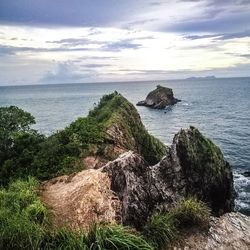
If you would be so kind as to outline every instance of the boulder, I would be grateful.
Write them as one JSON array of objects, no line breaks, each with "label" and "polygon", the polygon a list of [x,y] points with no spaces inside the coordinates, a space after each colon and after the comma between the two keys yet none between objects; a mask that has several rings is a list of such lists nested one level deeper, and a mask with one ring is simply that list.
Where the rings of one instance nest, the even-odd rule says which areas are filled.
[{"label": "boulder", "polygon": [[125,153],[115,160],[105,165],[102,169],[103,172],[107,173],[111,181],[111,189],[120,199],[122,208],[121,213],[122,223],[125,225],[129,225],[139,229],[155,211],[160,210],[163,206],[167,207],[173,203],[174,196],[170,188],[168,191],[168,185],[166,182],[159,190],[155,183],[162,182],[162,179],[156,179],[152,174],[151,167],[139,155],[130,151]]},{"label": "boulder", "polygon": [[144,101],[141,101],[137,103],[137,106],[145,106],[150,107],[156,109],[163,109],[167,106],[169,105],[173,105],[180,101],[180,100],[175,98],[173,94],[173,92],[171,88],[169,88],[158,85],[157,88],[149,93]]},{"label": "boulder", "polygon": [[209,204],[214,214],[219,215],[233,210],[234,206],[235,192],[233,184],[233,176],[231,167],[227,161],[225,160],[221,151],[212,141],[202,135],[199,130],[191,126],[189,129],[182,129],[179,133],[175,135],[170,152],[170,158],[172,162],[171,167],[172,167],[173,185],[182,196],[195,196]]},{"label": "boulder", "polygon": [[120,221],[121,205],[117,196],[111,191],[110,186],[111,182],[107,175],[97,170],[89,169],[91,170],[85,170],[74,174],[57,177],[43,183],[40,188],[40,198],[49,209],[50,211],[50,216],[54,227],[69,227],[76,230],[83,229],[87,230],[95,223],[112,223]]}]

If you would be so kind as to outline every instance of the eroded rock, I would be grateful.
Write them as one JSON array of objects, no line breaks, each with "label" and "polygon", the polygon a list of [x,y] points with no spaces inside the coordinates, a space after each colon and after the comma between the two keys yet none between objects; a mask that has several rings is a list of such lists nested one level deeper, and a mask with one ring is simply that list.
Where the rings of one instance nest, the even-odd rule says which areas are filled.
[{"label": "eroded rock", "polygon": [[55,178],[42,184],[40,191],[41,199],[50,210],[52,222],[54,226],[59,227],[66,226],[75,229],[87,229],[94,223],[103,222],[107,223],[120,222],[120,210],[121,206],[118,197],[110,190],[110,181],[108,175],[97,170],[89,169],[91,170],[85,170],[78,173],[67,176],[67,175]]},{"label": "eroded rock", "polygon": [[105,166],[100,169],[83,171],[75,175],[51,180],[43,185],[44,190],[42,196],[46,204],[51,207],[56,219],[57,224],[61,223],[60,218],[67,218],[64,222],[69,224],[74,227],[85,227],[89,225],[94,221],[99,222],[104,221],[109,223],[118,219],[125,225],[129,225],[139,229],[143,226],[151,215],[158,211],[167,210],[171,207],[180,199],[185,197],[194,196],[208,203],[214,214],[219,215],[233,210],[234,202],[234,193],[232,172],[230,166],[225,160],[219,148],[206,138],[196,129],[192,127],[181,131],[175,135],[172,146],[168,149],[166,155],[157,165],[150,166],[139,154],[129,151],[119,156],[116,160],[108,162]]},{"label": "eroded rock", "polygon": [[172,249],[176,249],[181,250],[181,249],[190,250],[202,249],[207,250],[249,250],[250,242],[250,218],[240,213],[233,213],[227,213],[220,217],[211,217],[210,223],[210,227],[208,232],[202,232],[195,230],[191,230],[185,233],[181,242],[177,243]]},{"label": "eroded rock", "polygon": [[146,98],[146,99],[137,103],[137,106],[145,106],[150,107],[156,109],[163,109],[167,106],[169,105],[173,105],[180,101],[180,100],[175,98],[173,94],[173,92],[171,88],[164,87],[159,85],[157,85],[157,88],[149,93]]}]

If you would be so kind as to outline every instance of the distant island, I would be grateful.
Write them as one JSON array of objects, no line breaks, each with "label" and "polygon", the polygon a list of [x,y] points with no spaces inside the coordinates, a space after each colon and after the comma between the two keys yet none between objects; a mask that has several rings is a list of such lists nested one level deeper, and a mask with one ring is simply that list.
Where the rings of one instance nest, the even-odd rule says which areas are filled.
[{"label": "distant island", "polygon": [[211,76],[199,77],[189,77],[185,79],[188,80],[192,80],[207,79],[209,80],[216,79],[218,78],[212,75]]},{"label": "distant island", "polygon": [[140,101],[135,105],[140,106],[144,106],[149,107],[155,109],[164,109],[166,106],[173,105],[181,101],[180,99],[175,98],[173,92],[171,88],[164,87],[160,85],[157,85],[156,89],[150,92],[147,96],[145,100],[141,101]]}]

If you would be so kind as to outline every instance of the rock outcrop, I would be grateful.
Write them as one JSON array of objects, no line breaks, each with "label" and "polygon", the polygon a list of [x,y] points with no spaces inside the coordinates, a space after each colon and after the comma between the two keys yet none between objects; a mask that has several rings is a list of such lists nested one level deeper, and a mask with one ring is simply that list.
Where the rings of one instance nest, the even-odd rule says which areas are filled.
[{"label": "rock outcrop", "polygon": [[170,152],[171,157],[174,161],[171,165],[173,168],[175,185],[179,193],[184,196],[194,196],[208,203],[212,209],[213,213],[217,215],[232,211],[234,207],[234,203],[235,193],[233,185],[233,177],[231,168],[228,162],[225,160],[221,151],[212,141],[206,138],[194,127],[190,127],[189,129],[182,129],[179,133],[175,135]]},{"label": "rock outcrop", "polygon": [[[139,155],[130,151],[121,155],[115,160],[108,163],[100,169],[96,170],[86,170],[71,176],[52,180],[43,185],[42,198],[48,206],[53,208],[55,217],[60,218],[64,218],[68,217],[64,213],[69,214],[69,218],[65,221],[75,228],[74,222],[80,227],[83,222],[83,227],[87,227],[95,221],[99,222],[104,221],[109,222],[117,219],[125,225],[129,225],[139,229],[144,225],[149,217],[156,212],[169,209],[180,199],[184,197],[195,196],[209,204],[213,213],[217,215],[232,211],[234,204],[234,194],[232,173],[229,164],[225,161],[221,152],[211,141],[207,139],[196,129],[192,127],[176,134],[172,145],[168,150],[165,156],[158,164],[151,166]],[[60,225],[60,220],[55,219],[56,223]],[[70,210],[74,207],[74,211]]]},{"label": "rock outcrop", "polygon": [[141,226],[152,214],[160,210],[166,210],[181,198],[186,197],[195,196],[199,199],[209,204],[214,215],[218,215],[232,211],[234,207],[235,192],[233,186],[233,179],[231,167],[224,158],[222,153],[219,148],[208,139],[203,136],[196,128],[192,127],[176,134],[171,147],[164,158],[157,164],[153,166],[149,166],[139,155],[129,152],[122,155],[117,159],[107,164],[103,167],[102,171],[107,172],[111,181],[111,188],[118,196],[121,201],[122,207],[122,220],[125,225],[131,225],[137,228]]},{"label": "rock outcrop", "polygon": [[220,217],[211,217],[210,223],[210,227],[208,232],[201,232],[196,230],[191,230],[183,235],[182,241],[175,245],[173,249],[187,249],[197,250],[195,249],[213,250],[217,249],[222,250],[249,250],[250,242],[250,217],[244,215],[240,213],[227,213]]},{"label": "rock outcrop", "polygon": [[180,101],[181,100],[177,99],[174,97],[172,89],[158,85],[157,88],[149,93],[144,101],[141,101],[137,103],[137,106],[145,106],[156,109],[163,109],[167,106],[169,105],[173,105]]},{"label": "rock outcrop", "polygon": [[112,223],[120,221],[120,215],[121,205],[119,199],[110,188],[110,180],[106,174],[96,170],[91,169],[89,170],[85,170],[68,176],[66,175],[52,179],[42,184],[40,190],[40,196],[42,200],[50,210],[52,222],[55,227],[62,227],[66,226],[75,229],[83,229],[87,230],[93,223],[98,222]]}]

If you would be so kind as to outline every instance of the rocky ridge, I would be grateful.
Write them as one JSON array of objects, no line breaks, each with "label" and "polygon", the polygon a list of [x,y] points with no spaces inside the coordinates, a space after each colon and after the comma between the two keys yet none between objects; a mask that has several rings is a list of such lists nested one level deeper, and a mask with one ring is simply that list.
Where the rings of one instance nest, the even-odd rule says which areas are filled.
[{"label": "rocky ridge", "polygon": [[[211,217],[209,233],[193,233],[184,235],[185,245],[191,249],[237,249],[248,249],[250,225],[249,217],[233,213],[235,193],[233,186],[233,180],[232,171],[229,163],[225,160],[221,151],[214,143],[205,137],[194,127],[180,130],[175,136],[171,147],[164,147],[164,154],[161,160],[157,162],[155,157],[154,163],[147,160],[151,157],[150,150],[158,151],[154,147],[158,145],[153,137],[149,136],[143,126],[138,126],[133,130],[135,123],[142,124],[138,112],[130,113],[131,109],[130,105],[126,99],[115,93],[115,95],[108,98],[107,103],[102,103],[90,116],[100,122],[105,126],[107,133],[106,141],[103,145],[103,153],[111,152],[113,156],[108,163],[104,163],[99,168],[84,170],[80,172],[55,178],[45,182],[41,185],[40,196],[42,200],[50,210],[53,223],[55,227],[68,226],[74,229],[87,229],[94,223],[121,223],[140,230],[152,215],[160,211],[168,211],[180,200],[186,197],[195,196],[209,205],[214,216],[224,215],[218,218]],[[114,159],[114,147],[122,148],[122,151],[116,151],[119,156]],[[102,114],[108,110],[110,114],[103,119]],[[129,117],[129,121],[124,121],[121,117]],[[193,242],[202,242],[202,247],[197,243],[196,247]],[[113,109],[120,112],[110,113]],[[116,106],[122,105],[121,110]],[[113,142],[117,137],[119,141]],[[111,149],[110,145],[115,145]],[[145,151],[143,145],[147,147]],[[223,240],[219,241],[221,236]],[[92,164],[89,168],[93,168]]]},{"label": "rocky ridge", "polygon": [[[158,211],[167,210],[181,198],[195,195],[200,199],[209,204],[214,214],[221,214],[232,211],[234,206],[234,199],[233,178],[229,164],[225,161],[222,154],[212,142],[207,140],[198,130],[192,127],[186,130],[181,130],[175,137],[171,147],[163,158],[158,164],[151,166],[139,155],[130,151],[123,154],[115,160],[108,163],[100,169],[83,171],[75,175],[51,180],[43,185],[43,200],[51,207],[56,206],[51,199],[45,197],[50,197],[54,194],[62,201],[62,197],[66,197],[62,204],[72,207],[72,204],[67,204],[75,200],[82,201],[86,200],[85,194],[89,192],[91,186],[99,189],[98,197],[108,193],[113,194],[100,200],[92,196],[92,207],[96,207],[100,202],[102,208],[104,201],[111,204],[104,207],[112,207],[113,200],[119,200],[120,205],[116,205],[115,214],[112,218],[121,218],[121,222],[125,225],[129,225],[139,229],[152,214]],[[199,158],[195,161],[191,161],[193,152],[199,148]],[[224,196],[219,196],[220,201],[218,204],[218,196],[214,195],[218,190],[220,185]],[[96,219],[100,222],[98,209],[94,215],[88,216]],[[183,144],[182,138],[189,136],[189,141]],[[79,211],[82,216],[90,210],[86,209]],[[55,211],[60,211],[61,204],[57,204]],[[84,227],[88,225],[88,220],[83,220]],[[207,151],[207,142],[211,146],[210,151]],[[216,176],[214,171],[220,171],[220,175]],[[198,167],[208,168],[206,172]],[[67,192],[59,194],[64,190],[68,190]],[[189,161],[189,165],[183,164]],[[196,177],[201,174],[201,178]],[[81,197],[81,192],[85,195]],[[66,211],[66,209],[61,209],[61,211]],[[187,173],[193,173],[189,176]],[[198,171],[203,171],[203,173],[197,172]]]}]

